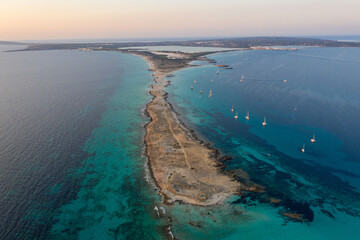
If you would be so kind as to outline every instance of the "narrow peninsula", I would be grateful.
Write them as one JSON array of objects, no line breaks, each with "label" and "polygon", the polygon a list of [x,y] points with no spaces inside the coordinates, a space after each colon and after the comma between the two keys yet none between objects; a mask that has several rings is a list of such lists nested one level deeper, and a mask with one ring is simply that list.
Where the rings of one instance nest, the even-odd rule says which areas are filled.
[{"label": "narrow peninsula", "polygon": [[171,76],[174,71],[184,68],[189,67],[189,62],[196,59],[206,59],[202,56],[209,53],[192,54],[178,53],[169,55],[165,55],[144,51],[134,51],[133,54],[141,55],[150,63],[154,78],[155,84],[152,84],[150,94],[153,95],[153,99],[147,106],[147,111],[151,119],[150,123],[146,126],[146,131],[145,142],[149,168],[154,181],[163,197],[164,202],[168,204],[176,202],[182,202],[197,205],[205,206],[217,204],[221,202],[232,194],[238,193],[242,186],[242,184],[221,170],[221,165],[218,159],[217,151],[204,145],[201,141],[197,139],[189,129],[181,123],[172,107],[167,101],[167,93],[165,89],[169,82],[166,77]]}]

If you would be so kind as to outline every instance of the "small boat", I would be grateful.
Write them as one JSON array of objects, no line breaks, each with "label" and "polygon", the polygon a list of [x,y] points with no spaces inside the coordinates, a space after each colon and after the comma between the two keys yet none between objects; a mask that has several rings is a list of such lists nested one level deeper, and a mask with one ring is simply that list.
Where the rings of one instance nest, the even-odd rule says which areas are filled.
[{"label": "small boat", "polygon": [[301,150],[304,154],[305,151],[305,144],[303,144],[303,146]]},{"label": "small boat", "polygon": [[264,123],[263,121],[262,125],[265,126],[267,125],[266,121],[266,117],[264,117]]},{"label": "small boat", "polygon": [[243,82],[244,78],[244,74],[242,74],[242,76],[240,80],[240,82]]},{"label": "small boat", "polygon": [[288,82],[286,81],[288,80],[283,80],[284,83]]},{"label": "small boat", "polygon": [[231,112],[235,111],[234,110],[234,108],[232,104]]},{"label": "small boat", "polygon": [[199,93],[202,94],[202,88],[201,88]]},{"label": "small boat", "polygon": [[196,84],[197,82],[195,79],[194,83]]},{"label": "small boat", "polygon": [[236,111],[236,115],[233,117],[236,119],[238,119],[238,113]]},{"label": "small boat", "polygon": [[218,76],[219,72],[219,71],[217,71],[216,73]]},{"label": "small boat", "polygon": [[213,79],[211,79],[211,82],[213,82]]},{"label": "small boat", "polygon": [[192,84],[191,86],[191,90],[193,90],[194,89]]},{"label": "small boat", "polygon": [[316,142],[315,138],[315,134],[313,134],[313,138],[311,139],[311,143],[315,143]]},{"label": "small boat", "polygon": [[249,120],[249,111],[247,111],[247,114],[245,118],[247,119],[245,120]]},{"label": "small boat", "polygon": [[212,95],[212,90],[210,88],[209,97],[213,96]]}]

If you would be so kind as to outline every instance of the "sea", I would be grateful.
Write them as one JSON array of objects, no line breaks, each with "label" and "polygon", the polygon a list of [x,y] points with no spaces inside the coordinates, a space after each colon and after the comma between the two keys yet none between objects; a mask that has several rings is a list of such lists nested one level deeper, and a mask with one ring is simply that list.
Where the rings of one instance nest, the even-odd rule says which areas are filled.
[{"label": "sea", "polygon": [[[297,51],[275,50],[242,50],[208,55],[219,64],[229,65],[230,69],[220,68],[211,63],[195,61],[192,67],[175,72],[173,77],[169,77],[168,98],[180,120],[202,140],[220,151],[224,158],[225,170],[246,183],[260,186],[264,189],[262,193],[245,192],[231,197],[221,206],[201,207],[178,203],[170,206],[163,205],[157,188],[151,181],[146,163],[144,140],[145,127],[149,120],[144,107],[153,99],[149,92],[153,79],[147,62],[140,57],[115,52],[58,50],[26,52],[6,52],[23,46],[0,46],[0,239],[271,239],[360,239],[360,126],[360,48],[321,48],[299,47]],[[303,222],[283,215],[295,212],[303,215]],[[266,117],[267,126],[261,125]],[[248,111],[250,120],[244,119]]]}]

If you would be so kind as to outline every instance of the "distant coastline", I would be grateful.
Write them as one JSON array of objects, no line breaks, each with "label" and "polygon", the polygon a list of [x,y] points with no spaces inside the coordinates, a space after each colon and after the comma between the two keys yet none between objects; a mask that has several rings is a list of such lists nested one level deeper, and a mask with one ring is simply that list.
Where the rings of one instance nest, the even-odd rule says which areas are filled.
[{"label": "distant coastline", "polygon": [[26,43],[28,44],[20,43],[16,43],[19,44],[29,45],[24,49],[15,51],[53,50],[67,50],[65,49],[74,50],[78,49],[101,50],[117,50],[120,48],[143,47],[150,46],[177,46],[200,47],[236,48],[241,48],[250,49],[254,47],[276,47],[285,46],[289,47],[296,46],[329,47],[360,47],[360,42],[329,40],[314,38],[277,37],[249,37],[245,38],[210,39],[193,40],[185,41],[170,41],[148,42],[122,42],[116,43],[112,42],[94,43]]},{"label": "distant coastline", "polygon": [[0,41],[0,45],[27,45],[29,44],[17,42],[7,41]]}]

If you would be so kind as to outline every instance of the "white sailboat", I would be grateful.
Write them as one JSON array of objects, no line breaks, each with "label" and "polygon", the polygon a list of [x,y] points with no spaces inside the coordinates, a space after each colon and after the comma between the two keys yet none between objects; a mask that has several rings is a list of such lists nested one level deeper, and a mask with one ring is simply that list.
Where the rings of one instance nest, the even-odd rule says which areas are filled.
[{"label": "white sailboat", "polygon": [[305,144],[303,144],[303,146],[301,150],[304,154],[305,151]]},{"label": "white sailboat", "polygon": [[267,125],[266,121],[266,117],[264,117],[264,123],[263,121],[262,125],[265,126]]},{"label": "white sailboat", "polygon": [[219,72],[219,71],[217,71],[216,73],[218,76]]},{"label": "white sailboat", "polygon": [[245,118],[247,119],[245,120],[249,120],[249,111],[247,111],[247,114]]},{"label": "white sailboat", "polygon": [[193,85],[191,85],[191,90],[193,90]]},{"label": "white sailboat", "polygon": [[234,108],[232,104],[231,112],[234,112]]},{"label": "white sailboat", "polygon": [[238,113],[236,111],[236,115],[233,117],[236,119],[238,119]]},{"label": "white sailboat", "polygon": [[311,143],[315,143],[316,142],[315,138],[315,134],[313,134],[313,138],[311,139]]}]

